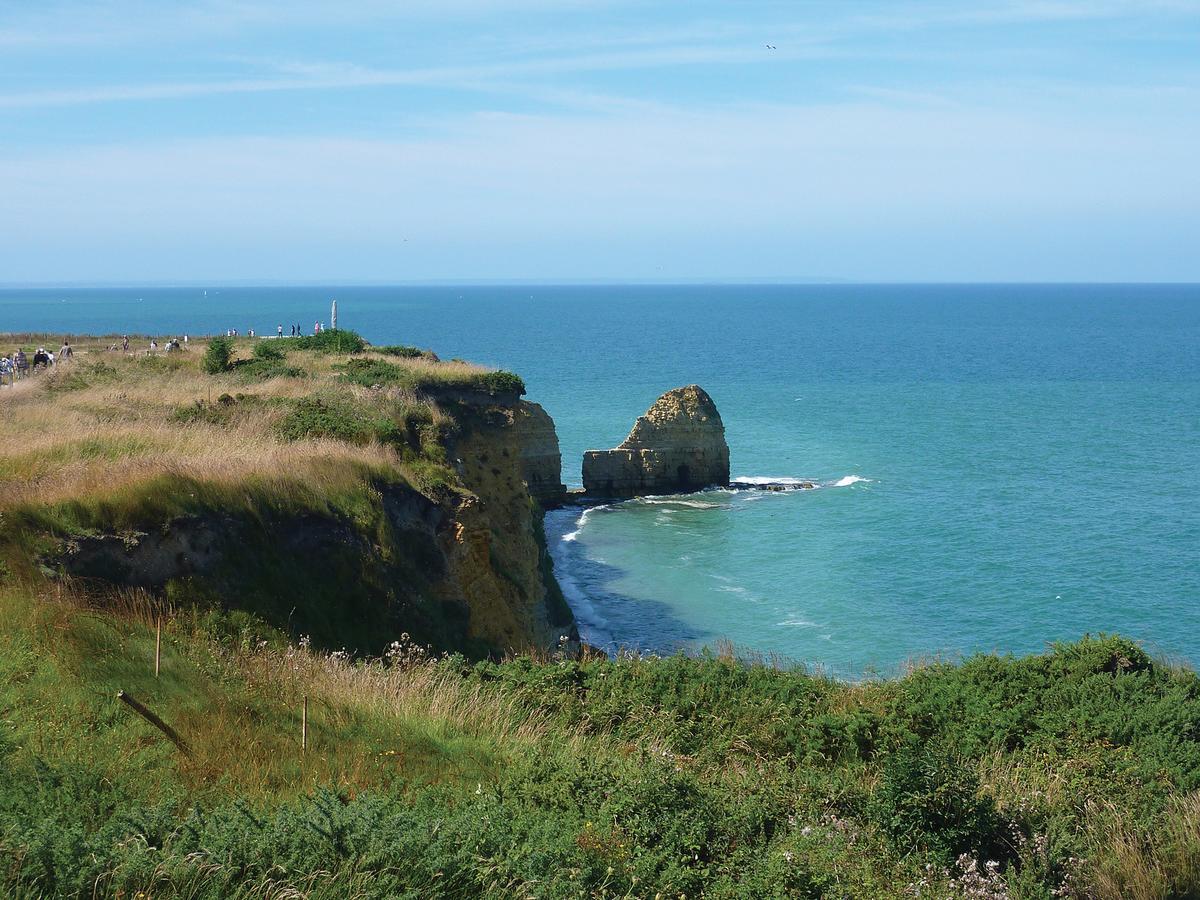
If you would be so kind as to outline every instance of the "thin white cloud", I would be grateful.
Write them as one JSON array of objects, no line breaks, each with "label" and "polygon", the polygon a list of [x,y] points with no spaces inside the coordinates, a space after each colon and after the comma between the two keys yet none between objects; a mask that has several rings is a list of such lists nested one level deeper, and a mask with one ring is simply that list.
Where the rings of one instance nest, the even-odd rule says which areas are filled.
[{"label": "thin white cloud", "polygon": [[349,65],[298,65],[291,68],[299,74],[288,77],[240,79],[101,86],[84,88],[0,93],[0,108],[30,108],[110,102],[178,99],[227,94],[417,85],[470,88],[489,80],[532,76],[699,65],[765,63],[784,58],[819,58],[829,55],[818,48],[793,51],[781,57],[767,58],[760,48],[710,46],[706,47],[674,47],[547,58],[486,65],[419,68],[407,70],[378,69]]}]

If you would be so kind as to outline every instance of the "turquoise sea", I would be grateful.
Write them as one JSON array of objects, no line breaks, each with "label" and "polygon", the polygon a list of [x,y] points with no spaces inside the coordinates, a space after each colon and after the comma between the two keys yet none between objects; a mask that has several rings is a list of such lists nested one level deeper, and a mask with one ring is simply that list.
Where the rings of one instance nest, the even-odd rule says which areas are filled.
[{"label": "turquoise sea", "polygon": [[981,651],[1028,652],[1087,632],[1118,631],[1143,640],[1152,651],[1200,664],[1200,286],[553,286],[244,288],[214,285],[202,288],[0,290],[0,332],[32,329],[68,332],[274,332],[276,325],[327,319],[330,298],[338,298],[340,323],[380,342],[405,342],[518,371],[558,424],[567,484],[579,484],[583,450],[613,446],[663,390],[696,381],[709,391],[723,414],[735,476],[813,479],[820,489],[782,494],[719,491],[552,512],[547,523],[558,571],[589,641],[663,652],[729,640],[743,649],[775,654],[841,675],[896,671],[908,660]]}]

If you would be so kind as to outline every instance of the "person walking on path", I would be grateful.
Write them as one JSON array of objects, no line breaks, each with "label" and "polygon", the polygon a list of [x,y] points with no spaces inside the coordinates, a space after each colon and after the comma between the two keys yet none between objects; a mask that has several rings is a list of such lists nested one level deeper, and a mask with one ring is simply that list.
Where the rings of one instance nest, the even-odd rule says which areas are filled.
[{"label": "person walking on path", "polygon": [[7,379],[10,387],[15,386],[15,370],[12,362],[7,355],[0,357],[0,387],[4,387],[5,379]]},{"label": "person walking on path", "polygon": [[67,340],[64,340],[57,357],[57,362],[64,363],[70,361],[73,357],[73,349]]},{"label": "person walking on path", "polygon": [[18,348],[15,353],[13,359],[17,379],[27,377],[29,373],[29,364],[28,359],[22,349]]}]

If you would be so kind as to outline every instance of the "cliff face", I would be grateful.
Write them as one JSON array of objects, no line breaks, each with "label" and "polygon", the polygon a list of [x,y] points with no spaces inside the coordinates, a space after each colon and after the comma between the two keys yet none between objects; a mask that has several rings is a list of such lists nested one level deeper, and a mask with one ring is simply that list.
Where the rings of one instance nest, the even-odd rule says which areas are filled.
[{"label": "cliff face", "polygon": [[[541,528],[542,511],[535,497],[554,495],[561,489],[557,443],[552,420],[537,404],[519,403],[513,405],[460,408],[455,415],[461,429],[449,449],[464,484],[472,493],[455,512],[447,553],[450,578],[457,594],[470,600],[469,636],[495,647],[553,646],[565,635],[577,641],[574,619],[553,578]],[[527,472],[538,481],[532,491],[525,483]]]},{"label": "cliff face", "polygon": [[436,399],[456,422],[445,451],[460,480],[453,488],[423,492],[404,484],[366,484],[362,496],[342,505],[315,503],[306,509],[281,509],[269,498],[236,510],[215,505],[159,522],[149,517],[133,529],[95,528],[64,541],[49,560],[64,573],[97,584],[146,589],[181,606],[240,608],[296,636],[307,633],[317,645],[374,654],[404,633],[439,650],[463,650],[472,655],[495,654],[579,640],[572,614],[556,584],[541,528],[542,510],[525,485],[526,476],[537,480],[536,496],[550,498],[560,487],[553,423],[541,408],[507,397],[477,393]]},{"label": "cliff face", "polygon": [[583,462],[583,479],[586,494],[599,497],[625,497],[694,491],[710,486],[729,484],[729,453],[720,416],[710,396],[696,384],[664,393],[635,424],[626,440],[614,450],[586,451]]},{"label": "cliff face", "polygon": [[553,420],[540,405],[522,400],[515,411],[515,423],[520,450],[521,473],[530,494],[544,509],[562,504],[567,491],[561,480],[561,453]]}]

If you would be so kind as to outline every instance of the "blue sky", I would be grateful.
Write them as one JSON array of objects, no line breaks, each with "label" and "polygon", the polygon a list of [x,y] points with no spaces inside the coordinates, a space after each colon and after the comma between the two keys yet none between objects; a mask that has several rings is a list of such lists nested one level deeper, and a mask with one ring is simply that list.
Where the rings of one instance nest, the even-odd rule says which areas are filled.
[{"label": "blue sky", "polygon": [[910,2],[504,0],[109,2],[0,1],[0,281],[324,281],[828,278],[851,280],[1200,280],[1200,0],[1001,0]]}]

